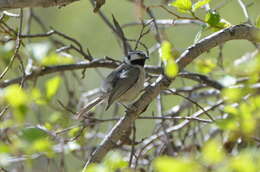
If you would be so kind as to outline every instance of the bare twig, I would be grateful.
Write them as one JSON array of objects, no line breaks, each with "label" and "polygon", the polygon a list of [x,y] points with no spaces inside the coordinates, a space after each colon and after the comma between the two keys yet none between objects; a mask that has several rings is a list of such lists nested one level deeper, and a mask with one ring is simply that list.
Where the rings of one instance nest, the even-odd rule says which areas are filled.
[{"label": "bare twig", "polygon": [[23,11],[24,10],[20,9],[20,21],[19,28],[16,39],[16,44],[13,56],[12,56],[10,61],[8,65],[1,74],[0,76],[0,80],[1,80],[12,66],[13,63],[18,54],[21,43],[21,41],[20,36],[22,32],[23,16]]},{"label": "bare twig", "polygon": [[242,9],[247,23],[252,24],[251,20],[250,20],[247,8],[243,1],[244,0],[237,0],[239,4]]}]

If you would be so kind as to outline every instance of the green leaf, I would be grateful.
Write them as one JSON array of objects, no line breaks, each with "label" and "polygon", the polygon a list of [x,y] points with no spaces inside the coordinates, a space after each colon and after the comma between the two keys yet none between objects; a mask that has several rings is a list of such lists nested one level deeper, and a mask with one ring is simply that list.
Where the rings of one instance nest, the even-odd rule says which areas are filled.
[{"label": "green leaf", "polygon": [[260,28],[260,14],[256,19],[256,24],[255,24],[257,28]]},{"label": "green leaf", "polygon": [[218,25],[220,21],[220,19],[221,19],[219,14],[215,11],[210,11],[206,14],[205,18],[205,22],[209,24],[210,26],[214,26],[213,27]]},{"label": "green leaf", "polygon": [[4,144],[5,143],[0,143],[0,154],[6,153],[10,153],[11,152],[11,148],[10,145]]},{"label": "green leaf", "polygon": [[172,78],[176,76],[177,75],[179,70],[178,66],[174,60],[172,59],[171,59],[167,61],[165,69],[165,73],[168,77]]},{"label": "green leaf", "polygon": [[205,5],[209,3],[211,0],[201,0],[199,1],[194,4],[193,3],[192,10],[192,11],[196,11],[199,7],[200,8]]},{"label": "green leaf", "polygon": [[128,164],[118,152],[114,152],[112,151],[108,153],[104,160],[104,162],[105,166],[110,167],[108,168],[112,170],[110,171],[118,171],[116,170],[124,168],[128,166]]},{"label": "green leaf", "polygon": [[12,85],[6,88],[4,92],[4,96],[6,100],[12,107],[17,108],[21,106],[24,106],[28,101],[28,97],[24,90],[17,84],[13,85]]},{"label": "green leaf", "polygon": [[200,59],[196,61],[196,69],[197,71],[202,73],[207,74],[213,71],[214,68],[215,70],[216,64],[210,59]]},{"label": "green leaf", "polygon": [[20,136],[24,141],[31,143],[36,141],[37,140],[42,139],[47,137],[49,135],[46,133],[47,132],[37,127],[28,127],[23,129],[22,130]]},{"label": "green leaf", "polygon": [[34,142],[32,146],[32,151],[37,152],[42,152],[46,153],[49,157],[53,155],[54,153],[52,149],[53,143],[51,142],[52,141],[46,138],[43,139],[39,139]]},{"label": "green leaf", "polygon": [[222,91],[222,95],[227,101],[234,102],[240,100],[244,94],[243,92],[244,91],[239,88],[226,88]]},{"label": "green leaf", "polygon": [[192,4],[191,0],[177,0],[173,2],[172,1],[171,6],[177,7],[176,8],[181,12],[187,12],[191,10],[192,8]]},{"label": "green leaf", "polygon": [[39,89],[35,88],[34,87],[31,91],[31,95],[32,101],[40,105],[45,105],[47,103],[43,96],[42,95]]},{"label": "green leaf", "polygon": [[42,59],[41,60],[40,64],[46,66],[50,65],[54,65],[69,64],[74,63],[74,59],[72,57],[64,56],[63,56],[59,54],[53,53],[47,56]]},{"label": "green leaf", "polygon": [[86,167],[81,171],[84,172],[111,172],[108,167],[107,167],[102,164],[91,164],[87,167]]},{"label": "green leaf", "polygon": [[51,99],[56,93],[59,87],[61,82],[61,78],[59,76],[55,76],[57,77],[54,77],[48,80],[45,84],[46,95],[47,99]]},{"label": "green leaf", "polygon": [[220,143],[215,140],[210,140],[212,141],[207,142],[204,146],[202,150],[202,157],[204,161],[210,164],[214,164],[219,163],[224,160],[225,156],[225,154]]},{"label": "green leaf", "polygon": [[187,159],[175,158],[164,156],[162,157],[156,158],[154,162],[153,163],[154,167],[156,172],[174,172],[172,171],[181,172],[199,172],[201,171],[201,167],[193,161]]},{"label": "green leaf", "polygon": [[229,165],[233,170],[231,171],[242,172],[256,172],[260,169],[257,170],[256,168],[255,161],[253,159],[252,155],[247,152],[245,153],[240,154],[237,156],[233,157],[230,161]]},{"label": "green leaf", "polygon": [[160,56],[163,61],[167,61],[167,60],[172,58],[172,47],[171,43],[167,41],[163,41],[160,49]]},{"label": "green leaf", "polygon": [[236,131],[239,127],[239,125],[236,118],[232,117],[231,117],[224,119],[220,119],[216,121],[217,126],[221,129],[223,130],[232,131]]}]

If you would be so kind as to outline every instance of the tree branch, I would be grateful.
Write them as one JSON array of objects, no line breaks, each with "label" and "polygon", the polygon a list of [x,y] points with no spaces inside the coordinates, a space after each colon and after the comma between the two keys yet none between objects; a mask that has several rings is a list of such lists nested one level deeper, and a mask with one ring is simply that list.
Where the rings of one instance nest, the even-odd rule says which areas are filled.
[{"label": "tree branch", "polygon": [[[90,158],[85,165],[84,169],[86,169],[90,163],[96,162],[100,162],[107,152],[111,150],[114,146],[131,128],[131,124],[138,118],[141,113],[143,113],[155,97],[159,94],[161,90],[167,89],[171,83],[175,78],[170,79],[165,76],[159,76],[157,81],[152,84],[146,89],[144,94],[128,109],[126,110],[125,114],[117,123],[107,135],[103,140],[99,147],[92,153]],[[200,55],[206,51],[212,48],[222,44],[230,40],[241,39],[245,39],[254,42],[260,42],[259,36],[260,30],[254,27],[247,25],[237,25],[224,29],[209,36],[201,40],[197,43],[193,45],[181,54],[180,58],[176,59],[181,71],[184,68]]]},{"label": "tree branch", "polygon": [[1,0],[0,3],[0,10],[6,10],[18,8],[25,8],[42,7],[61,6],[64,6],[76,1],[80,1],[78,0]]}]

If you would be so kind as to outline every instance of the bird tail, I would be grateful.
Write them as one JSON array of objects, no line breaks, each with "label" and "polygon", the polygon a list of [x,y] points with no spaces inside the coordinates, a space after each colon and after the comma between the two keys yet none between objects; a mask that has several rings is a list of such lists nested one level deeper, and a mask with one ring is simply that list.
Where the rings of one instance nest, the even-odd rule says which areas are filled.
[{"label": "bird tail", "polygon": [[82,108],[82,110],[81,108],[79,112],[77,112],[77,114],[76,119],[80,119],[81,116],[89,111],[95,106],[100,103],[102,103],[100,102],[104,99],[101,97],[97,97],[97,98],[93,100]]}]

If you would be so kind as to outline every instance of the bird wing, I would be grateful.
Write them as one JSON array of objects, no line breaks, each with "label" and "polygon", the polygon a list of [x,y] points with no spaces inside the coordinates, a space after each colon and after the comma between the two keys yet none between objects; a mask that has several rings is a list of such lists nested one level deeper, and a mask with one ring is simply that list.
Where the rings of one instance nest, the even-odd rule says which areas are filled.
[{"label": "bird wing", "polygon": [[124,64],[108,75],[107,79],[105,80],[103,85],[103,89],[105,89],[110,92],[108,99],[108,103],[106,109],[108,109],[115,100],[116,100],[133,86],[138,80],[140,72],[140,69],[129,65]]}]

